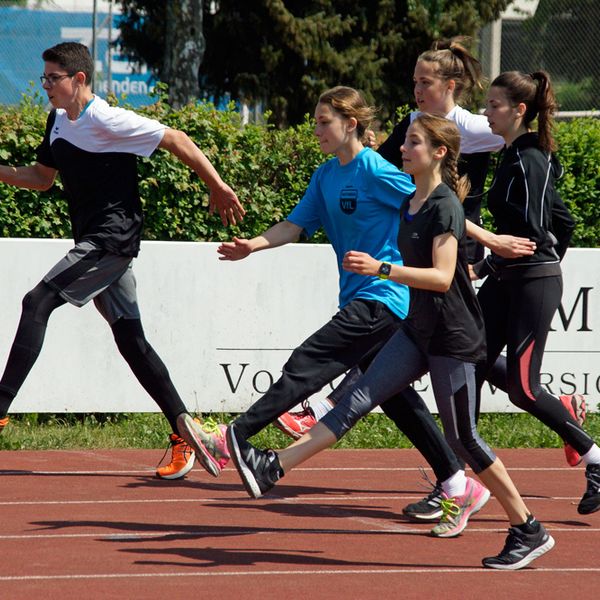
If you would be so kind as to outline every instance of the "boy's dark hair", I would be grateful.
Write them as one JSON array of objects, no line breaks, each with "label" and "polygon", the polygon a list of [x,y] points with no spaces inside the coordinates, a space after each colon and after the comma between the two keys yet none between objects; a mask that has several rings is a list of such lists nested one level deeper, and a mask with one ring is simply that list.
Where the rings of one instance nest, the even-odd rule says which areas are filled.
[{"label": "boy's dark hair", "polygon": [[47,49],[42,53],[42,59],[47,62],[53,62],[58,64],[67,71],[69,75],[73,75],[79,72],[83,72],[86,77],[86,84],[91,85],[94,68],[93,60],[88,49],[85,45],[75,42],[64,42]]}]

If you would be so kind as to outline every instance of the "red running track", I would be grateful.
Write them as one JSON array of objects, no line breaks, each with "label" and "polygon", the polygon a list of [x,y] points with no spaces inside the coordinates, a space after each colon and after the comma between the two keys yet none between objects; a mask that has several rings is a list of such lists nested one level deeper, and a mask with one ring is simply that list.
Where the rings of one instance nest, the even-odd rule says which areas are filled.
[{"label": "red running track", "polygon": [[490,600],[596,598],[600,588],[600,513],[580,517],[575,508],[585,487],[583,468],[568,468],[561,450],[518,450],[499,451],[532,512],[549,527],[557,543],[554,550],[520,572],[501,572],[480,568],[481,557],[498,552],[503,545],[507,526],[498,502],[492,499],[458,539],[437,539],[427,536],[430,525],[410,523],[401,517],[402,506],[424,495],[419,470],[422,460],[414,450],[329,450],[289,475],[267,496],[259,500],[248,499],[233,468],[227,468],[217,480],[197,466],[186,479],[171,482],[154,479],[152,467],[161,451],[0,451],[0,506],[3,527],[0,536],[0,599],[32,598],[57,599],[259,598],[265,600],[338,598],[351,599],[473,598]]}]

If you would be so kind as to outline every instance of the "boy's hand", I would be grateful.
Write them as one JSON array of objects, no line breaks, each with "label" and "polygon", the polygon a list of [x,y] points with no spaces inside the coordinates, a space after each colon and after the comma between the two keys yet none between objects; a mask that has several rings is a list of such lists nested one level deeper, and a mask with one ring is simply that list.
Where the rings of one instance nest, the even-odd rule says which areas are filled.
[{"label": "boy's hand", "polygon": [[234,225],[243,220],[246,211],[241,204],[235,193],[228,185],[223,183],[219,188],[210,189],[209,213],[212,214],[217,210],[221,218],[223,225]]}]

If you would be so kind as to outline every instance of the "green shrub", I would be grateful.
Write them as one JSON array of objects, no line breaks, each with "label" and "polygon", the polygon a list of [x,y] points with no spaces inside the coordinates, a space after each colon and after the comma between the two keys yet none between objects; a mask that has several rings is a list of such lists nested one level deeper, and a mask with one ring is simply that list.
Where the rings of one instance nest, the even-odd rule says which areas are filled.
[{"label": "green shrub", "polygon": [[[260,124],[243,125],[233,106],[221,111],[208,104],[189,105],[175,112],[160,94],[155,104],[141,109],[141,113],[187,133],[201,148],[226,182],[233,187],[247,209],[247,215],[240,227],[224,228],[217,215],[208,215],[208,190],[197,176],[166,151],[157,151],[150,159],[139,159],[140,192],[145,209],[145,239],[160,240],[222,241],[234,235],[253,236],[285,217],[302,196],[312,173],[324,159],[313,133],[313,126],[308,118],[303,124],[283,130]],[[600,121],[587,118],[560,123],[557,128],[559,155],[567,172],[558,186],[578,222],[573,246],[597,247],[600,233]],[[71,237],[67,209],[59,179],[46,193],[24,190],[0,183],[0,230],[3,237]],[[43,136],[46,114],[40,94],[27,94],[18,107],[2,107],[0,111],[0,163],[18,166],[35,162],[35,150]],[[326,241],[325,235],[319,234],[312,241]]]},{"label": "green shrub", "polygon": [[556,135],[559,146],[558,155],[565,170],[565,174],[559,182],[558,188],[577,223],[573,238],[572,245],[576,247],[600,247],[600,119],[588,118],[580,118],[572,121],[558,123]]}]

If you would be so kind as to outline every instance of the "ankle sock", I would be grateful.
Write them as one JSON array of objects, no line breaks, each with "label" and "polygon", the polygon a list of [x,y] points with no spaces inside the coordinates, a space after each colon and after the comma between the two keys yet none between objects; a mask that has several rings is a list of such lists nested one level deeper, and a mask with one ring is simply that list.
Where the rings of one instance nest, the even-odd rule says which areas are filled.
[{"label": "ankle sock", "polygon": [[466,490],[467,480],[464,470],[459,470],[452,476],[441,483],[443,490],[448,497],[456,498],[457,497],[463,496]]},{"label": "ankle sock", "polygon": [[333,409],[333,404],[327,399],[323,399],[311,404],[311,410],[312,410],[316,420],[318,421]]},{"label": "ankle sock", "polygon": [[526,534],[533,534],[539,532],[540,524],[531,513],[525,522],[525,523],[519,525],[513,526],[517,529],[521,531]]},{"label": "ankle sock", "polygon": [[582,455],[582,459],[586,465],[591,464],[600,464],[600,448],[595,443],[591,448],[586,454]]}]

